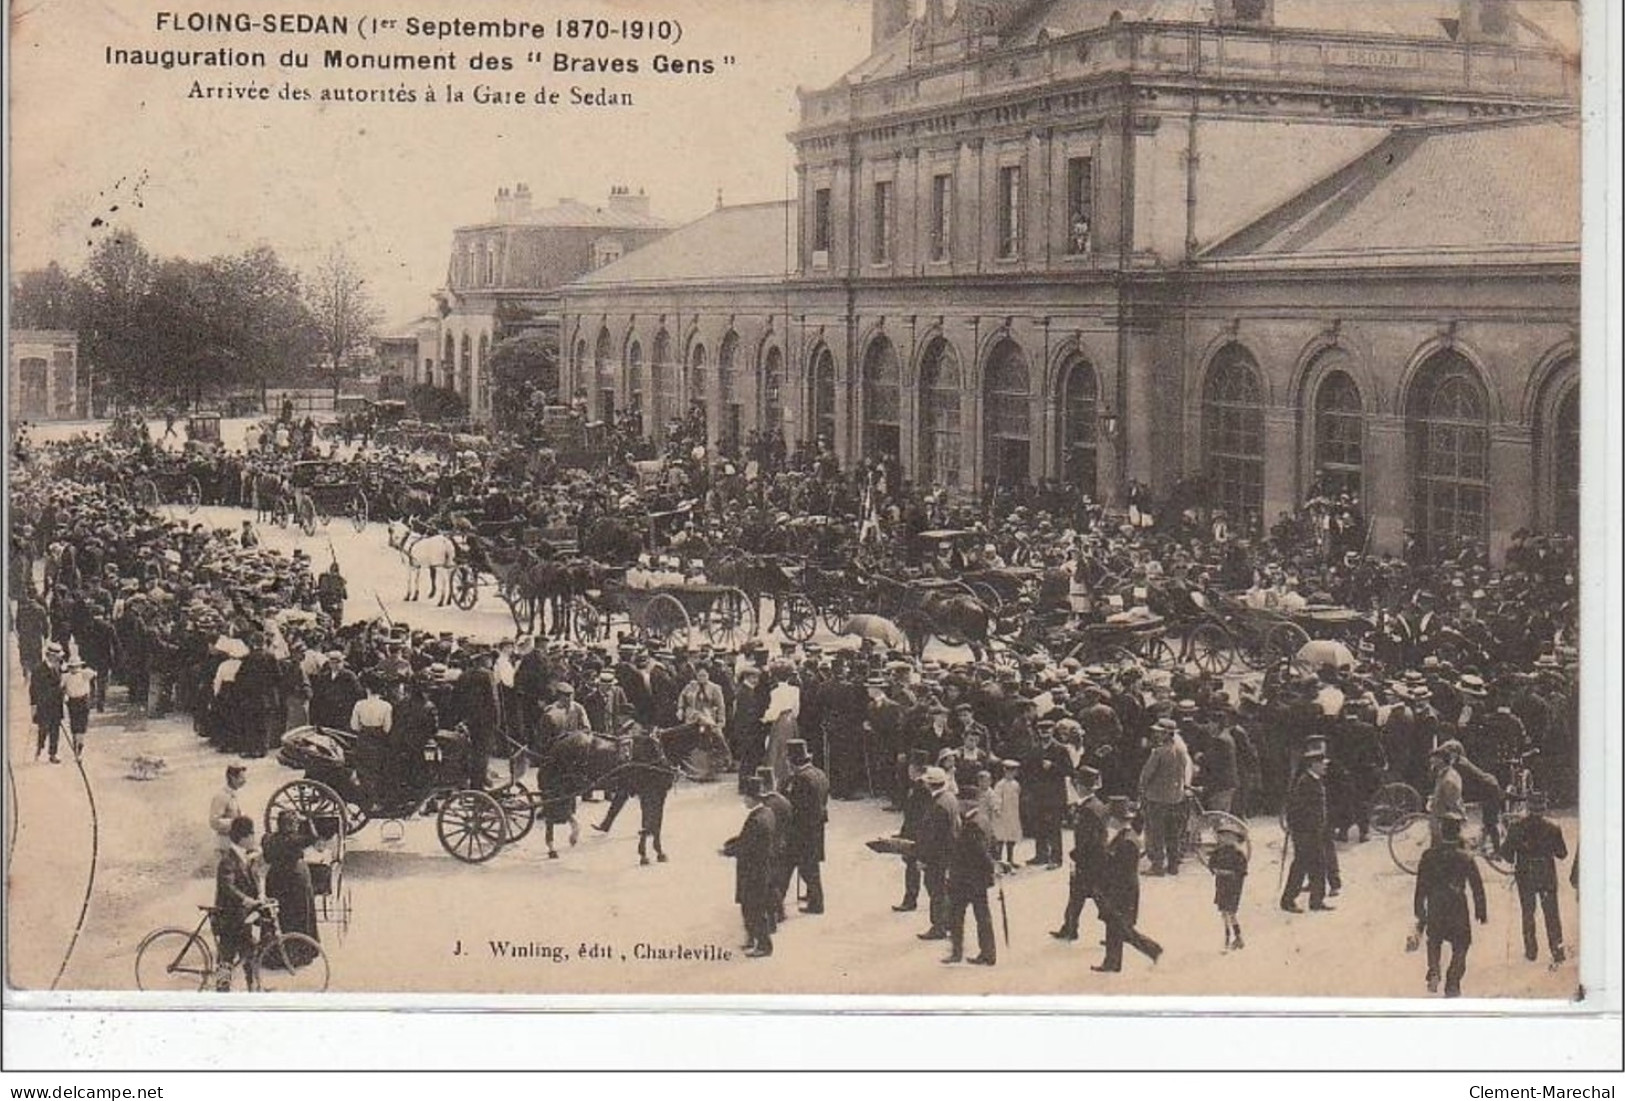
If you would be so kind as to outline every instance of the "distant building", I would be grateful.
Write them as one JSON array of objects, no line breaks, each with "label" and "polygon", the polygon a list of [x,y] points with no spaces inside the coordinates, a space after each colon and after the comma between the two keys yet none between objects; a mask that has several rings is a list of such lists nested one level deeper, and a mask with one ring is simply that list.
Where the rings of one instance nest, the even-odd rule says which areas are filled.
[{"label": "distant building", "polygon": [[381,400],[403,398],[415,380],[419,367],[419,339],[415,329],[401,334],[376,337],[373,342],[374,364],[378,374],[378,395]]},{"label": "distant building", "polygon": [[12,330],[8,335],[8,379],[7,406],[9,422],[82,419],[87,416],[87,395],[80,392],[78,333],[61,330]]},{"label": "distant building", "polygon": [[975,494],[991,483],[1062,478],[1113,504],[1137,481],[1163,497],[1188,478],[1207,477],[1202,498],[1261,528],[1303,503],[1313,486],[1359,497],[1377,550],[1399,550],[1407,527],[1429,546],[1481,539],[1497,556],[1517,527],[1577,528],[1580,170],[1578,29],[1572,4],[1525,0],[952,0],[874,0],[873,53],[828,89],[800,92],[795,204],[722,210],[564,288],[567,386],[667,410],[701,398],[714,440],[780,423],[788,443],[826,438],[844,460],[889,453],[913,482]]},{"label": "distant building", "polygon": [[651,213],[649,197],[620,186],[613,188],[602,207],[564,197],[553,207],[533,208],[529,186],[522,183],[511,189],[499,188],[492,220],[455,229],[445,288],[439,292],[438,356],[422,356],[426,375],[466,396],[474,419],[487,419],[491,411],[489,360],[492,347],[506,337],[526,333],[558,333],[559,286],[665,236],[672,226]]}]

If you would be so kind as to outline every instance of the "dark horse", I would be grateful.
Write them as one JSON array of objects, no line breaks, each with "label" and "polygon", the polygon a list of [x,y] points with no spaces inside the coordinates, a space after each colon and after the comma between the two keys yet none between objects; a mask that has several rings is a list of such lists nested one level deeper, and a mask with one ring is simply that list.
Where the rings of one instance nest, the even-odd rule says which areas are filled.
[{"label": "dark horse", "polygon": [[908,637],[915,656],[921,656],[930,638],[934,636],[951,645],[967,645],[977,661],[983,661],[989,647],[990,631],[995,621],[992,612],[980,600],[954,585],[930,585],[926,583],[898,581],[878,574],[866,579],[872,599],[881,614],[893,620]]}]

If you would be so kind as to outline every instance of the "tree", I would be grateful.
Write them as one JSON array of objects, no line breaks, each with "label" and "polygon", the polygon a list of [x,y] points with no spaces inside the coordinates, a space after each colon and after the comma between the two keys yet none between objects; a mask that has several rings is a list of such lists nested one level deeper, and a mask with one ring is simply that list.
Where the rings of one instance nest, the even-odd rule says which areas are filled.
[{"label": "tree", "polygon": [[355,262],[341,246],[334,246],[310,277],[307,300],[314,321],[319,350],[333,365],[333,389],[337,397],[346,358],[369,344],[381,315]]},{"label": "tree", "polygon": [[18,329],[79,330],[85,298],[85,288],[80,280],[67,272],[55,261],[47,267],[20,273],[12,287],[11,306],[11,327]]},{"label": "tree", "polygon": [[549,334],[529,334],[504,339],[493,348],[490,360],[490,368],[494,392],[506,395],[511,399],[496,403],[494,413],[499,427],[514,427],[533,403],[532,399],[536,393],[556,393],[558,386],[559,349],[556,336]]},{"label": "tree", "polygon": [[407,398],[417,419],[429,422],[457,421],[467,417],[467,404],[463,397],[450,388],[441,388],[425,382],[414,386]]},{"label": "tree", "polygon": [[143,332],[147,297],[158,264],[133,233],[119,229],[103,239],[90,255],[80,279],[84,300],[78,312],[83,360],[95,367],[100,385],[115,394],[126,397],[143,390],[149,352]]}]

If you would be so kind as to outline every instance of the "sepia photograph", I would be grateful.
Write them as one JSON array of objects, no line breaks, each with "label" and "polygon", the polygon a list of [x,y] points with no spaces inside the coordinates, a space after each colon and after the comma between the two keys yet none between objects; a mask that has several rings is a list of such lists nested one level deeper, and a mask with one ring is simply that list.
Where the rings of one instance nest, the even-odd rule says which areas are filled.
[{"label": "sepia photograph", "polygon": [[1582,1005],[1608,930],[1582,922],[1580,855],[1616,863],[1618,836],[1582,836],[1582,792],[1619,791],[1582,770],[1583,745],[1619,734],[1581,716],[1581,677],[1617,677],[1580,644],[1582,577],[1618,571],[1618,545],[1581,560],[1590,517],[1616,525],[1614,475],[1582,464],[1582,374],[1606,369],[1598,335],[1582,371],[1582,111],[1591,10],[1572,0],[764,0],[604,0],[565,5],[338,0],[330,4],[41,0],[9,10],[5,981],[9,1005],[116,993],[124,1006],[248,1007],[351,996],[1145,998]]}]

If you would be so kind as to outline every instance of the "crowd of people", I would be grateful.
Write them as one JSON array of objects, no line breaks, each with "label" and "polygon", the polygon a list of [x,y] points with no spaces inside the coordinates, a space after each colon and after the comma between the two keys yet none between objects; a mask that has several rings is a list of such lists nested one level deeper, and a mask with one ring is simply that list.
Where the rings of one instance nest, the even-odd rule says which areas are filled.
[{"label": "crowd of people", "polygon": [[[130,472],[178,461],[206,474],[205,502],[247,506],[266,467],[301,453],[262,443],[252,452],[194,449],[175,461],[148,439],[82,439],[29,447],[12,481],[12,618],[44,752],[57,758],[57,730],[67,714],[76,752],[115,684],[137,712],[190,714],[195,731],[223,751],[256,758],[277,751],[284,733],[310,724],[375,736],[378,796],[388,803],[421,785],[422,748],[441,730],[461,730],[470,748],[469,786],[502,782],[501,760],[581,731],[610,736],[693,724],[709,732],[705,773],[734,767],[753,809],[736,847],[751,953],[768,954],[786,866],[800,869],[812,910],[822,909],[810,826],[770,805],[776,789],[813,767],[835,800],[874,798],[898,813],[906,911],[929,893],[928,939],[948,939],[960,960],[967,909],[979,923],[978,964],[996,960],[987,892],[1031,841],[1030,866],[1074,869],[1059,938],[1074,939],[1084,902],[1094,898],[1107,926],[1105,970],[1119,970],[1125,943],[1154,958],[1161,948],[1135,928],[1140,875],[1179,875],[1192,800],[1240,819],[1284,813],[1294,855],[1282,908],[1324,909],[1338,888],[1335,841],[1370,838],[1372,801],[1382,783],[1404,782],[1427,797],[1443,843],[1468,802],[1481,804],[1495,844],[1498,810],[1527,768],[1545,801],[1571,807],[1577,793],[1576,564],[1571,540],[1520,531],[1498,569],[1478,547],[1402,556],[1365,553],[1356,502],[1326,497],[1263,533],[1199,506],[1155,509],[1142,493],[1131,517],[1114,515],[1062,483],[993,490],[967,501],[910,484],[884,459],[843,471],[827,446],[716,457],[682,439],[650,470],[616,462],[596,471],[541,471],[517,448],[439,459],[374,447],[334,460],[380,486],[426,530],[576,530],[583,555],[613,552],[625,569],[653,535],[702,568],[728,554],[800,554],[909,579],[992,568],[1027,571],[1016,624],[984,661],[944,662],[868,637],[854,646],[753,639],[738,648],[658,644],[630,635],[590,644],[565,637],[477,639],[344,613],[343,578],[300,551],[274,554],[243,533],[153,513],[118,491]],[[1365,618],[1346,638],[1348,659],[1306,666],[1290,656],[1241,680],[1116,656],[1062,656],[1053,643],[1136,607],[1182,629],[1202,621],[1226,592],[1256,608],[1343,605]],[[1216,890],[1228,948],[1244,943],[1234,915],[1246,869],[1229,863]],[[971,533],[949,547],[920,537],[934,528]],[[1453,864],[1418,880],[1466,886]],[[664,532],[629,523],[655,515],[675,518]],[[795,516],[827,517],[817,528],[790,528]]]}]

